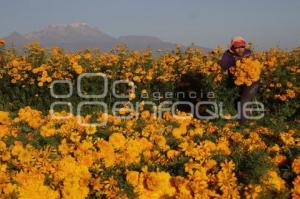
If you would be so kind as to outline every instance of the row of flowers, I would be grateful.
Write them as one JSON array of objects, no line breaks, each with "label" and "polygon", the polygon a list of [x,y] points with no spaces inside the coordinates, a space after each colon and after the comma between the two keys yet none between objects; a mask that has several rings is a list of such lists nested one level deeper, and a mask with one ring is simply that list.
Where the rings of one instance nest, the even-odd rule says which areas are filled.
[{"label": "row of flowers", "polygon": [[[140,50],[142,51],[129,50],[124,46],[120,45],[108,52],[100,52],[97,50],[87,50],[80,52],[65,52],[59,48],[45,49],[40,47],[38,43],[33,43],[24,48],[24,54],[18,54],[14,49],[5,49],[1,50],[0,61],[2,66],[0,70],[0,78],[5,78],[12,83],[24,86],[28,85],[37,85],[40,87],[49,86],[52,81],[59,79],[74,79],[80,74],[87,72],[97,73],[100,72],[106,74],[108,78],[117,79],[132,80],[141,87],[148,88],[151,84],[176,82],[183,74],[192,71],[205,75],[213,86],[217,86],[224,78],[224,71],[222,72],[219,62],[223,49],[219,48],[213,50],[209,52],[205,52],[198,48],[190,47],[183,51],[179,46],[171,52],[161,52],[157,55],[153,55],[152,50]],[[252,82],[261,79],[264,91],[271,93],[273,98],[282,101],[293,99],[299,91],[299,86],[296,78],[300,71],[299,64],[299,55],[300,51],[298,48],[289,52],[285,52],[278,49],[270,49],[265,52],[254,51],[254,60],[248,59],[237,64],[238,66],[231,72],[236,75],[236,85],[251,85]],[[283,84],[282,78],[287,81]]]},{"label": "row of flowers", "polygon": [[[277,132],[253,122],[247,126],[241,127],[235,121],[217,125],[207,121],[201,121],[193,118],[179,119],[167,112],[160,119],[145,109],[141,114],[141,118],[121,119],[109,114],[100,112],[95,115],[96,121],[100,122],[107,118],[108,124],[104,126],[89,125],[85,126],[79,125],[75,116],[68,117],[62,120],[57,118],[68,115],[64,112],[51,112],[47,115],[43,115],[40,111],[25,106],[15,115],[5,112],[0,112],[0,194],[2,198],[93,198],[97,197],[116,198],[162,198],[166,197],[181,198],[257,198],[261,196],[282,198],[287,197],[300,198],[300,135],[297,127],[289,123],[284,130]],[[81,118],[84,122],[91,122],[92,116],[88,115]],[[187,114],[178,112],[183,116]]]}]

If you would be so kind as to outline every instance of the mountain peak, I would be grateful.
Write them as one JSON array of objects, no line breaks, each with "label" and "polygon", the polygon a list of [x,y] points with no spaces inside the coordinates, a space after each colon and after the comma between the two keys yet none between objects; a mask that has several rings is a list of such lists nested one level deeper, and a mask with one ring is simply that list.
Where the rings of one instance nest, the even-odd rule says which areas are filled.
[{"label": "mountain peak", "polygon": [[54,24],[50,25],[46,28],[40,31],[38,31],[39,33],[44,32],[50,32],[53,34],[59,33],[60,34],[65,33],[63,34],[68,34],[76,32],[80,34],[97,34],[101,33],[102,34],[106,34],[102,32],[97,28],[91,26],[86,23],[83,23],[79,22],[79,23],[61,24]]},{"label": "mountain peak", "polygon": [[82,22],[73,22],[75,23],[65,24],[51,24],[47,27],[49,28],[53,28],[64,27],[69,27],[67,26],[76,28],[79,27],[86,27],[90,26],[86,23]]},{"label": "mountain peak", "polygon": [[87,23],[79,22],[75,23],[68,24],[71,25],[69,26],[76,28],[81,27],[85,27],[89,26]]}]

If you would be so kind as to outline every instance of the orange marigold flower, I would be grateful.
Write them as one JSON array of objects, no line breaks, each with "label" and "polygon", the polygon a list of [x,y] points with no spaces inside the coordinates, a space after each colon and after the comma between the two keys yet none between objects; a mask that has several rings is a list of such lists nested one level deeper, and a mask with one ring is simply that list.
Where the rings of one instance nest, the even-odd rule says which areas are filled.
[{"label": "orange marigold flower", "polygon": [[293,171],[297,174],[300,174],[300,156],[295,159],[294,160],[292,164]]}]

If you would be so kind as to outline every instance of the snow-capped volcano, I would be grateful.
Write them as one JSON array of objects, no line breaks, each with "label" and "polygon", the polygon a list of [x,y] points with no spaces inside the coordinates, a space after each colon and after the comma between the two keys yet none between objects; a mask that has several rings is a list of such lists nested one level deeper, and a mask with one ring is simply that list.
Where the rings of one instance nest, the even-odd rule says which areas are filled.
[{"label": "snow-capped volcano", "polygon": [[39,41],[42,47],[49,47],[58,46],[68,50],[80,50],[88,48],[98,48],[101,50],[109,50],[113,48],[116,44],[121,43],[126,43],[130,49],[141,49],[150,48],[154,50],[161,49],[174,49],[175,45],[174,43],[167,42],[163,41],[156,37],[148,36],[130,35],[126,36],[122,36],[118,38],[113,37],[95,27],[90,26],[86,23],[73,23],[64,25],[65,24],[50,25],[42,30],[29,33],[25,34],[21,34],[14,32],[8,36],[4,38],[9,47],[9,45],[14,44],[15,47],[20,48],[26,44],[35,41]]}]

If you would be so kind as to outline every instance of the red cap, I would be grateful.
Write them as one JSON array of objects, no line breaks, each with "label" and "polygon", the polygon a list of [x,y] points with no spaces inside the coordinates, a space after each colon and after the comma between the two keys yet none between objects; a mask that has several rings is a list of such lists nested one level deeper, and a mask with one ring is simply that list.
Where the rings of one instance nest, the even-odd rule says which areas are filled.
[{"label": "red cap", "polygon": [[232,46],[235,48],[244,47],[246,46],[246,42],[242,40],[238,41],[233,42]]},{"label": "red cap", "polygon": [[231,41],[231,47],[235,48],[244,47],[246,46],[246,42],[244,38],[240,36],[238,36],[234,37]]}]

